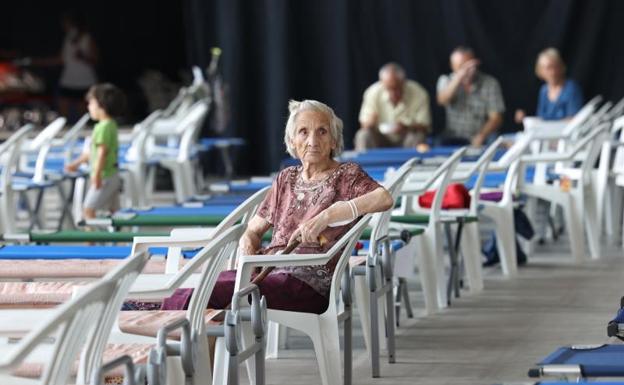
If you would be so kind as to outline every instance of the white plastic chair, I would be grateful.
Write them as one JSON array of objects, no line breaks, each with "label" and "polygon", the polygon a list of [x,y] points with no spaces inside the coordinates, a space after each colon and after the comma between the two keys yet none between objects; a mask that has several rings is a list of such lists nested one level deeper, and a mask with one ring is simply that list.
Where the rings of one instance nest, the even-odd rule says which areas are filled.
[{"label": "white plastic chair", "polygon": [[[329,294],[329,305],[326,311],[322,314],[305,313],[268,309],[267,316],[268,320],[300,331],[309,336],[312,340],[319,368],[322,385],[342,384],[343,376],[341,368],[339,324],[344,321],[344,356],[344,380],[346,384],[351,384],[351,333],[350,278],[348,270],[349,259],[355,245],[371,218],[369,214],[361,219],[329,250],[324,254],[260,255],[239,256],[235,292],[250,284],[252,271],[256,267],[277,266],[275,267],[290,266],[321,265],[326,263],[335,256],[340,254],[332,279]],[[252,331],[247,327],[242,335],[246,346],[253,338]],[[340,299],[339,295],[342,295],[344,309],[340,312],[337,305]],[[248,363],[248,373],[254,373],[254,363]],[[240,301],[240,307],[248,306],[244,301]],[[341,290],[341,280],[344,284]]]},{"label": "white plastic chair", "polygon": [[[144,266],[148,258],[147,253],[134,253],[125,262],[96,283],[81,290],[77,297],[56,309],[27,314],[24,320],[24,314],[16,314],[11,321],[13,327],[24,328],[24,324],[41,323],[40,317],[48,315],[50,320],[36,327],[8,353],[2,355],[0,380],[3,384],[16,383],[67,384],[71,374],[71,370],[78,355],[82,351],[76,382],[78,384],[87,384],[100,366],[112,326],[130,286]],[[44,346],[45,368],[39,381],[17,379],[10,374],[10,370],[20,364],[40,346]],[[51,334],[56,332],[53,346],[45,347]],[[10,321],[3,317],[3,321]]]},{"label": "white plastic chair", "polygon": [[[167,368],[169,385],[185,383],[184,378],[188,375],[192,375],[192,384],[203,384],[211,381],[212,375],[208,342],[206,335],[208,328],[204,321],[204,316],[212,290],[220,272],[224,270],[228,264],[228,260],[235,255],[238,241],[247,226],[239,223],[219,233],[214,237],[207,237],[201,238],[196,236],[184,237],[179,236],[165,237],[136,237],[133,248],[135,252],[145,251],[150,247],[203,247],[196,255],[176,273],[172,275],[140,275],[130,292],[129,297],[141,300],[160,299],[172,295],[174,290],[183,286],[195,288],[188,308],[180,318],[186,318],[190,322],[191,336],[195,358],[193,363],[194,373],[187,373],[182,362],[178,361],[170,362],[171,366]],[[120,342],[124,343],[153,341],[156,336],[150,337],[143,337],[124,332],[118,326],[112,338],[113,342]],[[224,360],[222,355],[226,354],[222,344],[215,360]],[[149,318],[154,316],[154,312],[140,310],[139,314]],[[218,364],[214,367],[221,370],[224,365]]]},{"label": "white plastic chair", "polygon": [[[371,363],[372,377],[380,377],[380,335],[386,336],[389,363],[395,363],[394,339],[395,335],[393,288],[393,257],[390,244],[390,220],[392,213],[391,209],[384,212],[374,214],[371,221],[372,227],[365,265],[353,267],[354,293],[356,305],[359,315],[365,342]],[[404,163],[398,170],[394,171],[383,185],[392,196],[394,200],[398,199],[404,182],[419,160],[415,158]]]},{"label": "white plastic chair", "polygon": [[16,202],[12,186],[13,178],[13,173],[17,167],[21,152],[22,143],[33,128],[30,124],[23,127],[0,145],[0,162],[2,169],[0,172],[0,231],[3,233],[16,233],[18,229],[16,223]]},{"label": "white plastic chair", "polygon": [[502,197],[500,201],[494,202],[480,199],[480,197],[472,197],[478,200],[481,209],[480,214],[486,216],[494,221],[496,228],[495,233],[497,249],[501,262],[501,266],[504,276],[509,277],[514,277],[517,273],[517,258],[515,238],[514,213],[514,194],[517,190],[519,163],[519,158],[527,149],[532,140],[532,134],[526,134],[521,136],[507,152],[498,161],[490,163],[489,171],[506,171],[507,173],[502,189]]},{"label": "white plastic chair", "polygon": [[596,221],[597,215],[596,201],[592,184],[591,172],[598,157],[606,129],[608,125],[603,124],[595,129],[589,134],[577,142],[574,147],[565,153],[545,153],[537,155],[530,155],[521,157],[522,165],[538,163],[547,164],[558,162],[573,162],[582,153],[581,167],[571,170],[561,170],[562,174],[570,177],[576,181],[576,186],[571,187],[569,191],[563,191],[561,186],[557,185],[525,183],[523,174],[519,177],[520,191],[528,196],[540,198],[557,204],[562,207],[571,244],[571,249],[574,261],[578,263],[586,259],[583,244],[583,225],[585,228],[591,257],[595,259],[600,256],[600,247],[599,236],[596,232],[598,228]]},{"label": "white plastic chair", "polygon": [[[409,278],[417,265],[425,302],[425,310],[427,314],[432,314],[447,306],[447,299],[445,283],[444,258],[441,228],[441,208],[443,197],[452,175],[465,152],[467,148],[460,148],[431,174],[425,181],[408,179],[404,184],[401,191],[402,199],[402,206],[393,213],[393,221],[401,221],[400,217],[414,214],[415,198],[430,189],[436,188],[437,192],[428,213],[428,221],[423,234],[414,241],[418,249],[417,255],[407,260],[402,257],[402,253],[398,253],[395,268],[395,276]],[[399,223],[410,223],[408,219]]]}]

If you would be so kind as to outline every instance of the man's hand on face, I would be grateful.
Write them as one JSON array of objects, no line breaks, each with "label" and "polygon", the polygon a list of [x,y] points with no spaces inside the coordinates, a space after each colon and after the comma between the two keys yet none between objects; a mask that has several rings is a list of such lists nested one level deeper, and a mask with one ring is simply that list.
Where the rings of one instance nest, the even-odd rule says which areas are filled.
[{"label": "man's hand on face", "polygon": [[474,74],[479,66],[480,62],[478,59],[470,59],[462,64],[460,68],[458,69],[457,74],[460,78],[462,80],[470,79]]}]

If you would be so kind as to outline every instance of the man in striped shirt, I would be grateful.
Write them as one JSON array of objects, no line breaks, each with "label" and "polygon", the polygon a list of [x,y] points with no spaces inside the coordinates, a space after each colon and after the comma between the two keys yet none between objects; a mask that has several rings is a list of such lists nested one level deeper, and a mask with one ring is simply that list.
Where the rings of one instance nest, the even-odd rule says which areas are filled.
[{"label": "man in striped shirt", "polygon": [[500,86],[496,79],[478,70],[479,62],[470,48],[458,47],[451,53],[450,60],[452,74],[440,76],[437,85],[437,102],[446,108],[446,129],[442,136],[444,144],[470,144],[477,147],[483,145],[489,136],[495,132],[502,123],[505,108]]}]

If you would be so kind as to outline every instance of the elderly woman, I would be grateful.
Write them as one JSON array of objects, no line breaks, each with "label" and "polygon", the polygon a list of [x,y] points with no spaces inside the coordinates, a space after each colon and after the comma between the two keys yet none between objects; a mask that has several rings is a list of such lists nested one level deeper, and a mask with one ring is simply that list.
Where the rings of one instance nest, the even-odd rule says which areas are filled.
[{"label": "elderly woman", "polygon": [[[548,48],[540,52],[535,67],[535,72],[538,78],[545,82],[540,89],[538,100],[536,115],[545,120],[559,120],[572,118],[580,109],[583,103],[583,97],[582,92],[578,84],[573,80],[565,78],[566,67],[558,51],[553,48]],[[516,113],[516,121],[520,123],[524,117],[524,111],[518,110]]]},{"label": "elderly woman", "polygon": [[[285,141],[288,151],[292,156],[301,160],[302,166],[286,168],[278,174],[269,192],[257,213],[251,220],[240,242],[240,254],[274,254],[285,248],[290,240],[300,236],[302,242],[293,253],[323,253],[330,249],[335,242],[351,228],[356,218],[364,214],[386,210],[392,206],[393,201],[390,194],[364,172],[360,166],[354,163],[339,163],[333,158],[340,154],[343,148],[342,123],[331,108],[320,102],[312,100],[291,101],[289,105],[290,115],[286,124]],[[292,267],[275,269],[259,284],[262,294],[266,297],[269,308],[322,314],[327,308],[330,282],[337,259],[325,265]],[[221,273],[208,305],[213,308],[225,308],[231,300],[236,275],[236,271],[226,271]],[[272,241],[268,246],[261,248],[262,235],[272,228],[273,232]],[[327,241],[321,245],[318,240],[321,233]]]}]

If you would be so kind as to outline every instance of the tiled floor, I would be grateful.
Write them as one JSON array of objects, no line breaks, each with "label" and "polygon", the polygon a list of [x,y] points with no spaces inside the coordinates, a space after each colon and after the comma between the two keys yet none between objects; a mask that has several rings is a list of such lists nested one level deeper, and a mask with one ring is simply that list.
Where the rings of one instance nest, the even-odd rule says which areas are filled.
[{"label": "tiled floor", "polygon": [[[566,241],[561,239],[556,246],[548,245],[537,252],[528,265],[520,269],[519,276],[511,280],[503,279],[498,269],[487,270],[484,291],[477,295],[466,295],[455,301],[452,307],[432,316],[407,320],[403,317],[397,340],[397,364],[382,363],[382,378],[374,379],[370,377],[369,364],[359,330],[355,332],[357,349],[354,353],[354,384],[430,384],[481,385],[505,382],[516,383],[528,381],[526,373],[533,363],[560,345],[600,343],[606,341],[606,325],[618,308],[620,296],[624,295],[624,256],[619,248],[605,246],[604,258],[577,266],[571,264],[566,256]],[[290,339],[295,348],[282,351],[285,358],[268,361],[267,384],[319,384],[318,369],[306,338],[302,336],[295,336]]]}]

